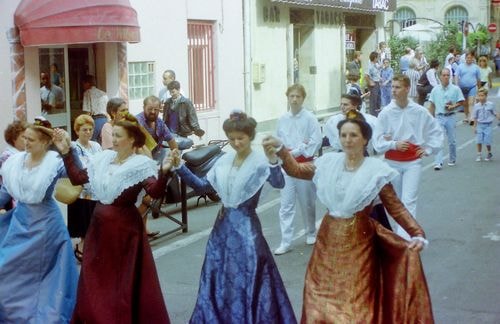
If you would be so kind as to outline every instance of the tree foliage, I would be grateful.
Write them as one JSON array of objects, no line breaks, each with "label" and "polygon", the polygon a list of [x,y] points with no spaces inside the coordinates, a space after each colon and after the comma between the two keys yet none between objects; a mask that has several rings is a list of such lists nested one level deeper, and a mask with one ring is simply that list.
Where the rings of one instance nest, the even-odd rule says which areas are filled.
[{"label": "tree foliage", "polygon": [[418,46],[419,42],[415,38],[409,37],[400,38],[393,36],[389,39],[388,46],[391,52],[391,67],[396,71],[400,71],[399,64],[400,59],[405,53],[405,49],[409,47],[414,49]]}]

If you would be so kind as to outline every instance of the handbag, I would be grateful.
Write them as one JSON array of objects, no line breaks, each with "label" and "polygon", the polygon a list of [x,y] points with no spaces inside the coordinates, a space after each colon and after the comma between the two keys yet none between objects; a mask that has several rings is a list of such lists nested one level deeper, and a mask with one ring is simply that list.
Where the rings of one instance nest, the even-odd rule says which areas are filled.
[{"label": "handbag", "polygon": [[71,204],[76,201],[79,197],[83,189],[83,185],[72,185],[69,178],[60,178],[56,182],[54,195],[55,199],[62,203],[67,204]]}]

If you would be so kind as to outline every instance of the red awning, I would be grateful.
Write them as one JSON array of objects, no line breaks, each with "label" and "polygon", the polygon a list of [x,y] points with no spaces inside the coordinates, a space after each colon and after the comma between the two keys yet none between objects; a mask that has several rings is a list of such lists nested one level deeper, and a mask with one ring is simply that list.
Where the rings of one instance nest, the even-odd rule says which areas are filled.
[{"label": "red awning", "polygon": [[63,44],[91,43],[100,42],[140,42],[140,33],[136,11],[132,8],[128,0],[47,0],[43,1],[37,0],[22,0],[16,10],[14,20],[15,24],[19,29],[22,46],[33,46]]}]

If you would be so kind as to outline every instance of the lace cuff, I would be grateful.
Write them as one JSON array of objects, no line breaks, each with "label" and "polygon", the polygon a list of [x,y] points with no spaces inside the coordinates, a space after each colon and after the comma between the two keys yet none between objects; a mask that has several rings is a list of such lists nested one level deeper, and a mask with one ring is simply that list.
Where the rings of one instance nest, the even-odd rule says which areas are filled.
[{"label": "lace cuff", "polygon": [[423,237],[419,236],[413,236],[415,237],[411,237],[411,241],[419,241],[423,243],[424,247],[424,249],[428,247],[429,243],[429,241]]}]

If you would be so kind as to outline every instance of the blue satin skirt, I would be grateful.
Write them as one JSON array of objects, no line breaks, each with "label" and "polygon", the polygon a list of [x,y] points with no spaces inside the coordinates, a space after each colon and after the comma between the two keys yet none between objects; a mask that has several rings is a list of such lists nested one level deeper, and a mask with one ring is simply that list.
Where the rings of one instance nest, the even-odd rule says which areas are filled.
[{"label": "blue satin skirt", "polygon": [[53,199],[49,198],[38,204],[17,203],[17,207],[0,216],[0,323],[69,323],[75,303],[78,277],[77,269],[71,242],[59,208]]}]

